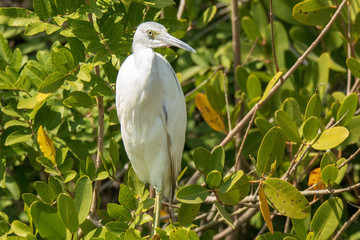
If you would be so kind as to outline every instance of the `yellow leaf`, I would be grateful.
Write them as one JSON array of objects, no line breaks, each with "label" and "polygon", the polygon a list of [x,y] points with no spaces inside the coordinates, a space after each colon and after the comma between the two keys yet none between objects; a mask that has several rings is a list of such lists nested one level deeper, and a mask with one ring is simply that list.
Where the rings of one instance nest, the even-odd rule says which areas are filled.
[{"label": "yellow leaf", "polygon": [[36,97],[36,102],[38,103],[42,101],[47,98],[50,94],[50,93],[45,94],[43,93],[39,93]]},{"label": "yellow leaf", "polygon": [[[319,168],[315,168],[317,169],[312,170],[309,176],[308,185],[310,187],[314,186],[312,189],[313,190],[318,190],[325,189],[325,185],[322,183],[321,176],[321,169]],[[317,185],[315,186],[313,185]]]},{"label": "yellow leaf", "polygon": [[43,129],[41,125],[38,130],[38,135],[37,139],[40,149],[44,156],[51,160],[56,165],[55,160],[56,153],[54,145],[52,141],[47,135],[44,129]]},{"label": "yellow leaf", "polygon": [[263,189],[262,185],[260,185],[259,192],[259,196],[260,208],[262,215],[269,230],[272,234],[274,233],[273,226],[270,214],[269,205],[268,205],[264,190]]},{"label": "yellow leaf", "polygon": [[216,131],[223,132],[225,132],[225,126],[223,121],[221,115],[214,110],[211,106],[208,100],[206,95],[202,93],[197,93],[195,97],[195,104],[201,113],[201,114],[203,118],[210,127]]},{"label": "yellow leaf", "polygon": [[[320,190],[325,189],[325,186],[321,179],[321,168],[317,168],[312,170],[309,176],[308,185],[310,187],[314,186],[312,189],[313,190]],[[316,198],[316,195],[315,194],[313,200],[317,199]],[[315,186],[313,185],[317,185]]]}]

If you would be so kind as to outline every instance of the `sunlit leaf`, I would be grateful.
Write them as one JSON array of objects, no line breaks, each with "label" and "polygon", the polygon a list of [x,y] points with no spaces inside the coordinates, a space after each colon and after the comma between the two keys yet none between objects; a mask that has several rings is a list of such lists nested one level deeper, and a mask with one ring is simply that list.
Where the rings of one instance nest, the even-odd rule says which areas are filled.
[{"label": "sunlit leaf", "polygon": [[[310,173],[308,183],[308,187],[310,187],[314,186],[312,189],[312,190],[316,190],[325,189],[325,185],[321,182],[321,169],[319,168],[315,168],[317,169],[313,169]],[[315,186],[313,185],[317,185]]]},{"label": "sunlit leaf", "polygon": [[322,25],[326,23],[330,20],[331,16],[331,14],[335,11],[334,6],[331,1],[325,0],[307,0],[302,2],[301,2],[294,6],[292,16],[298,21],[304,24],[313,26],[318,25]]},{"label": "sunlit leaf", "polygon": [[341,144],[349,135],[349,131],[344,127],[338,126],[339,127],[334,127],[323,131],[320,136],[315,142],[312,146],[314,149],[319,150],[327,150],[335,147]]},{"label": "sunlit leaf", "polygon": [[270,212],[266,197],[262,186],[260,184],[259,193],[259,197],[260,209],[265,222],[268,228],[271,233],[274,233],[273,226],[270,214]]},{"label": "sunlit leaf", "polygon": [[195,103],[197,107],[201,113],[202,116],[209,126],[216,131],[223,132],[225,131],[225,126],[223,121],[221,115],[214,110],[211,106],[205,94],[199,93],[197,93],[195,97]]},{"label": "sunlit leaf", "polygon": [[177,191],[176,196],[176,197],[180,202],[190,204],[197,204],[201,203],[205,200],[208,195],[208,192],[206,188],[199,185],[198,185],[192,184],[194,185],[188,185],[181,188]]},{"label": "sunlit leaf", "polygon": [[48,136],[42,126],[40,126],[38,130],[38,135],[37,139],[40,149],[44,156],[51,160],[55,165],[55,161],[56,151],[54,145],[52,141]]},{"label": "sunlit leaf", "polygon": [[298,219],[302,219],[309,215],[311,208],[306,198],[300,193],[298,189],[293,186],[289,183],[283,180],[275,178],[269,178],[264,181],[263,186],[264,191],[268,201],[272,206],[285,216],[292,218]]},{"label": "sunlit leaf", "polygon": [[340,221],[343,211],[343,203],[341,199],[337,197],[333,197],[323,203],[316,211],[312,219],[311,224],[311,229],[314,233],[314,239],[320,240],[324,240],[329,238],[336,229]]}]

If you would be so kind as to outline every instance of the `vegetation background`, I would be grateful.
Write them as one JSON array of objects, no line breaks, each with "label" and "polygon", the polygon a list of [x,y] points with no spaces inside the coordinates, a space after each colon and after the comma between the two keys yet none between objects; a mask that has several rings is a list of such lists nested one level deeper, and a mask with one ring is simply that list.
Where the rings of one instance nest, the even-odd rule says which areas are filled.
[{"label": "vegetation background", "polygon": [[176,72],[186,97],[188,113],[187,134],[178,191],[176,195],[174,221],[170,221],[165,208],[162,218],[163,229],[156,229],[155,239],[360,239],[360,173],[360,112],[359,108],[360,66],[360,0],[354,0],[273,0],[231,1],[173,0],[32,0],[1,0],[0,8],[0,239],[139,239],[149,237],[153,201],[150,190],[140,182],[129,164],[121,139],[115,106],[114,87],[119,66],[130,53],[133,33],[142,21],[156,21],[166,26],[171,34],[186,41],[196,50],[196,54],[170,48],[157,50],[170,61]]}]

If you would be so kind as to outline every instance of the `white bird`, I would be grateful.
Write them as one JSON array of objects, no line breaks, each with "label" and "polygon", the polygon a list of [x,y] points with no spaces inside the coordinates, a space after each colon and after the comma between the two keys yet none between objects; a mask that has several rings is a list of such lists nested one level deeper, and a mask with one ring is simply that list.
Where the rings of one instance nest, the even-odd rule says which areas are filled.
[{"label": "white bird", "polygon": [[175,73],[171,66],[163,56],[155,52],[153,48],[175,46],[191,52],[196,51],[187,44],[169,34],[164,26],[155,22],[146,22],[139,25],[134,35],[132,47],[133,54],[127,57],[121,66],[116,80],[116,107],[121,126],[121,134],[125,149],[135,172],[142,182],[149,183],[155,188],[156,194],[154,228],[159,227],[160,212],[163,195],[169,199],[170,204],[173,197],[174,189],[181,166],[181,161],[185,138],[186,120],[186,108],[184,95]]}]

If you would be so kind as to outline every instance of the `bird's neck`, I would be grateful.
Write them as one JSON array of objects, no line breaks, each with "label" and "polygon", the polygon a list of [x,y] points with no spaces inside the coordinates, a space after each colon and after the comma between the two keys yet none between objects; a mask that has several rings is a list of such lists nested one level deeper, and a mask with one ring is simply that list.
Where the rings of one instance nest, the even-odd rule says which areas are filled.
[{"label": "bird's neck", "polygon": [[135,60],[135,64],[139,70],[147,66],[152,66],[151,62],[154,60],[155,54],[154,50],[152,48],[146,47],[140,44],[136,44],[138,45],[133,45],[133,52]]}]

